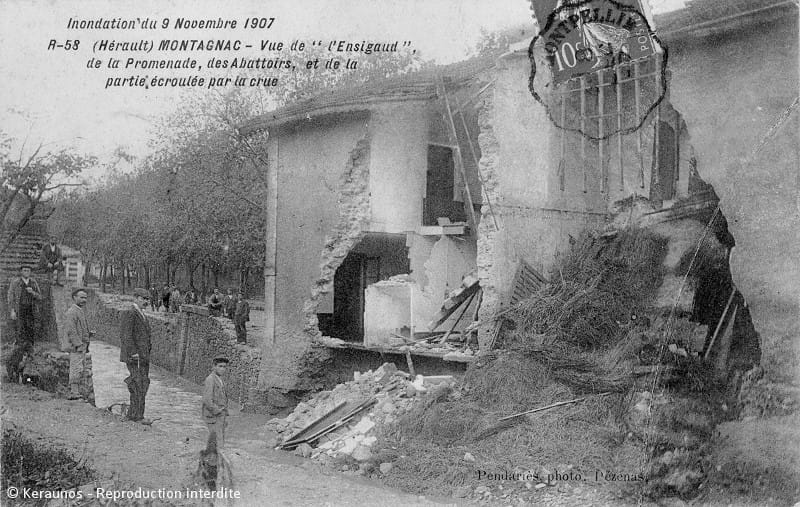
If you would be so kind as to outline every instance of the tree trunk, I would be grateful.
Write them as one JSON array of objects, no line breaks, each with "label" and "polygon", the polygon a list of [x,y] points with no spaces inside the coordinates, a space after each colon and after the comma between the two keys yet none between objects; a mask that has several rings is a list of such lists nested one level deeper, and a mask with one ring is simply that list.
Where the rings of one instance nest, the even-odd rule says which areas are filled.
[{"label": "tree trunk", "polygon": [[125,291],[126,279],[125,266],[124,262],[120,265],[119,274],[120,272],[121,282],[121,293],[123,294],[127,293]]},{"label": "tree trunk", "polygon": [[107,267],[107,263],[103,259],[101,270],[101,292],[105,292],[106,290],[106,281]]},{"label": "tree trunk", "polygon": [[248,295],[248,283],[249,273],[250,267],[245,267],[242,271],[240,285],[240,289],[243,293],[246,298]]},{"label": "tree trunk", "polygon": [[194,279],[193,275],[196,268],[196,265],[193,266],[191,262],[187,260],[186,263],[186,267],[188,275],[188,287],[192,288],[194,285]]}]

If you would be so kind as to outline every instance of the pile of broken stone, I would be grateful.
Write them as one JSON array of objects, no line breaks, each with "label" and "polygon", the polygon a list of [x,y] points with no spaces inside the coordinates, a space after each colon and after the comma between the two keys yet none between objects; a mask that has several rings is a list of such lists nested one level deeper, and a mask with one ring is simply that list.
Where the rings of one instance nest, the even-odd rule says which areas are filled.
[{"label": "pile of broken stone", "polygon": [[343,402],[359,403],[374,397],[375,404],[354,418],[347,424],[323,436],[311,445],[303,443],[296,447],[295,452],[300,455],[324,462],[343,456],[349,456],[361,463],[372,458],[371,446],[375,443],[379,429],[396,421],[398,417],[410,409],[418,395],[427,391],[430,386],[453,381],[452,376],[427,376],[417,375],[413,379],[408,373],[401,371],[392,363],[384,363],[381,367],[364,373],[354,372],[354,380],[338,385],[331,391],[322,391],[307,401],[299,403],[293,412],[284,419],[272,419],[267,424],[267,429],[278,433],[278,438],[273,442],[276,446],[288,441],[295,435],[311,424],[332,411]]}]

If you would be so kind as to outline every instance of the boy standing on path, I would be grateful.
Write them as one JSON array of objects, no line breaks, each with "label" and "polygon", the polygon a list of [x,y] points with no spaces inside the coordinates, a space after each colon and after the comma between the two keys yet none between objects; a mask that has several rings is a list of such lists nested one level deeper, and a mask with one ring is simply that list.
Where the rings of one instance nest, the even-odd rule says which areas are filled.
[{"label": "boy standing on path", "polygon": [[228,400],[227,395],[222,377],[226,372],[229,361],[226,357],[219,356],[213,359],[213,370],[207,377],[204,382],[204,388],[202,402],[202,416],[209,430],[209,435],[215,434],[218,448],[223,448],[225,440],[225,430],[227,422],[228,408],[227,410]]}]

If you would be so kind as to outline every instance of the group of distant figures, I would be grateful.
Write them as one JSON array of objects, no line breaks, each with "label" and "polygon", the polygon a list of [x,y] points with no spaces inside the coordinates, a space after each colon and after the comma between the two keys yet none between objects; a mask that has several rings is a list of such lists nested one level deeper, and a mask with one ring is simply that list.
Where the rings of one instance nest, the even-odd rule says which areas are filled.
[{"label": "group of distant figures", "polygon": [[225,316],[234,322],[237,336],[237,342],[243,344],[247,343],[247,333],[246,324],[250,319],[250,306],[245,297],[243,290],[239,289],[235,295],[230,288],[224,296],[218,288],[214,288],[212,293],[207,297],[200,296],[191,288],[183,294],[176,285],[165,284],[160,292],[154,285],[149,289],[150,304],[151,310],[164,313],[169,312],[175,313],[179,311],[181,305],[185,304],[200,305],[204,300],[210,315],[216,317]]}]

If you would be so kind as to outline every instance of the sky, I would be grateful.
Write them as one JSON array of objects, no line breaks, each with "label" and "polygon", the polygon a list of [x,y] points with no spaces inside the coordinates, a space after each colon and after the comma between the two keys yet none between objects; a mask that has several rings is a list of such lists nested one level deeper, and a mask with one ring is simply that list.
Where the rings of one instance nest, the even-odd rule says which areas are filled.
[{"label": "sky", "polygon": [[[270,56],[257,50],[260,41],[265,39],[288,42],[295,40],[409,41],[427,59],[447,63],[463,59],[479,38],[482,29],[491,31],[528,24],[533,27],[529,1],[521,0],[306,0],[149,1],[0,0],[0,71],[4,85],[0,100],[0,129],[18,140],[28,139],[28,146],[41,141],[55,147],[70,146],[81,152],[107,158],[119,146],[138,156],[145,155],[154,119],[172,110],[181,98],[179,89],[105,88],[106,78],[139,75],[181,75],[173,71],[88,69],[87,61],[96,56],[105,60],[110,56],[137,57],[141,54],[92,53],[92,45],[101,38],[122,41],[177,39],[240,39],[256,46],[240,55],[250,57]],[[67,24],[70,18],[84,19],[145,18],[160,20],[183,17],[193,19],[235,19],[239,24],[235,30],[69,30]],[[256,32],[242,28],[245,18],[254,17],[276,17],[271,29]],[[143,58],[180,58],[194,55],[203,66],[214,53],[159,53],[154,50]],[[77,50],[47,49],[52,39],[62,44],[68,40],[81,40]],[[663,11],[665,6],[682,4],[682,0],[653,0],[655,12]],[[190,74],[208,74],[208,68],[200,72],[184,71]]]}]

